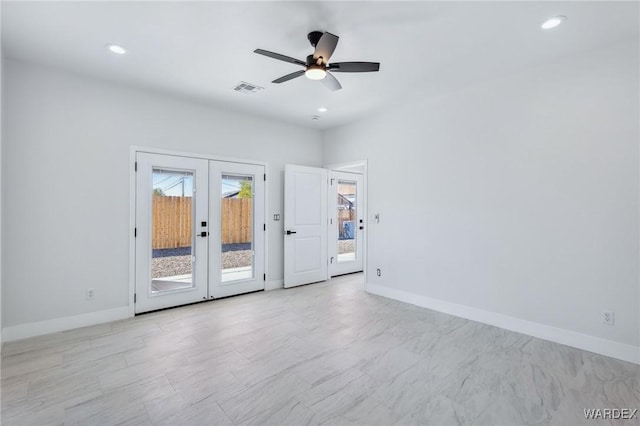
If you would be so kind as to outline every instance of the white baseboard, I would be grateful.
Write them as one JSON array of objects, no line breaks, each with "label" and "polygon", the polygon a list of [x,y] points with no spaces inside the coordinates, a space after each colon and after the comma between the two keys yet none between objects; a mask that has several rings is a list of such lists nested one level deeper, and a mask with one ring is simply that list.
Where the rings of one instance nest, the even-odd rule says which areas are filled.
[{"label": "white baseboard", "polygon": [[273,290],[278,289],[284,288],[283,282],[282,278],[281,280],[275,280],[269,281],[265,283],[265,291]]},{"label": "white baseboard", "polygon": [[7,342],[73,329],[93,325],[124,319],[130,317],[129,306],[66,317],[42,321],[34,322],[7,327],[2,330],[3,342]]},{"label": "white baseboard", "polygon": [[444,313],[505,329],[584,350],[630,362],[640,364],[640,347],[550,326],[468,306],[457,304],[375,284],[367,283],[365,290],[370,293]]}]

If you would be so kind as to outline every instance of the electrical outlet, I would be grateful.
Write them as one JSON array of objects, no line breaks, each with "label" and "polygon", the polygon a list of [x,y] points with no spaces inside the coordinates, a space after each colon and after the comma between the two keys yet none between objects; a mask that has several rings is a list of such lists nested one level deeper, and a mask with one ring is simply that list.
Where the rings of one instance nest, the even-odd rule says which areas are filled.
[{"label": "electrical outlet", "polygon": [[613,311],[608,311],[604,310],[606,311],[602,311],[602,322],[607,325],[613,326],[615,320]]},{"label": "electrical outlet", "polygon": [[94,289],[92,288],[90,288],[86,290],[86,299],[89,300],[94,300]]}]

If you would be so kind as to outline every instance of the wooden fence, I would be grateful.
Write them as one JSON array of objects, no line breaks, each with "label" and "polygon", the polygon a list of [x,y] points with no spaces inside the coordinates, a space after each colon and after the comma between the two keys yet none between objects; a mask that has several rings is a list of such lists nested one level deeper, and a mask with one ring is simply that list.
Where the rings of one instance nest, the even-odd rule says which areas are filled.
[{"label": "wooden fence", "polygon": [[165,196],[153,196],[152,217],[152,245],[153,249],[185,247],[191,246],[192,212],[191,206],[193,197]]},{"label": "wooden fence", "polygon": [[252,241],[252,205],[253,199],[243,198],[226,198],[221,200],[222,204],[221,238],[223,244],[232,243],[246,243]]},{"label": "wooden fence", "polygon": [[[192,239],[191,233],[192,229],[192,197],[160,196],[153,196],[153,202],[152,233],[153,249],[187,247],[191,245]],[[234,243],[243,243],[250,242],[252,237],[252,199],[226,198],[221,200],[222,217],[221,234],[223,244]],[[208,229],[213,229],[211,223]],[[200,232],[200,226],[196,231]]]}]

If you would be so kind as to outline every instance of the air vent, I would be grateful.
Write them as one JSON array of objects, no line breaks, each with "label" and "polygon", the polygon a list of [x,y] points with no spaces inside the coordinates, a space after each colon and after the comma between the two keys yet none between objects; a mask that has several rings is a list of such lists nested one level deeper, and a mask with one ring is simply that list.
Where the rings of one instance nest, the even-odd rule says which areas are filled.
[{"label": "air vent", "polygon": [[247,83],[247,82],[242,81],[233,89],[238,92],[247,94],[256,93],[259,91],[264,89],[264,88],[251,83]]}]

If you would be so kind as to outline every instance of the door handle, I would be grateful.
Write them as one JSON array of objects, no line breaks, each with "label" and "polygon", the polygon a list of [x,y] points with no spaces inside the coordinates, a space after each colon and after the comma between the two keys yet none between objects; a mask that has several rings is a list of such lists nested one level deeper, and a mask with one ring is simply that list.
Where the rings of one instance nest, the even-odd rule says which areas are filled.
[{"label": "door handle", "polygon": [[364,226],[360,226],[359,229],[362,230],[364,229]]},{"label": "door handle", "polygon": [[201,237],[206,237],[208,236],[208,232],[204,231],[203,231],[198,235]]},{"label": "door handle", "polygon": [[296,234],[296,231],[287,230],[286,233],[286,235]]}]

